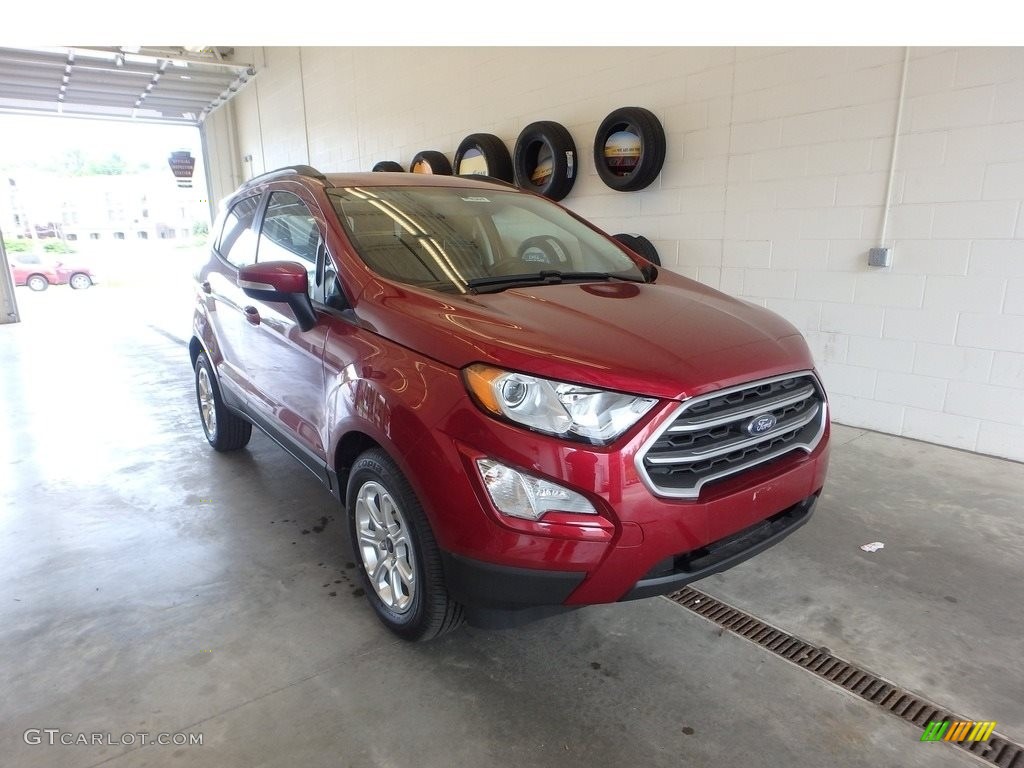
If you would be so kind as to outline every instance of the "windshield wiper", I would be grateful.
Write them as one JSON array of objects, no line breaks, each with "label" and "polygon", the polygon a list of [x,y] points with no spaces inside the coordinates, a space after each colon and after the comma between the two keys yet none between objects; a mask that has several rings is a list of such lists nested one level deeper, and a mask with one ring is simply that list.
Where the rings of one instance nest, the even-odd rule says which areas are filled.
[{"label": "windshield wiper", "polygon": [[472,279],[466,282],[467,287],[476,293],[499,291],[519,285],[537,285],[558,284],[568,281],[586,281],[618,279],[633,282],[643,282],[643,279],[637,279],[614,273],[602,272],[544,270],[539,272],[502,276],[491,276]]}]

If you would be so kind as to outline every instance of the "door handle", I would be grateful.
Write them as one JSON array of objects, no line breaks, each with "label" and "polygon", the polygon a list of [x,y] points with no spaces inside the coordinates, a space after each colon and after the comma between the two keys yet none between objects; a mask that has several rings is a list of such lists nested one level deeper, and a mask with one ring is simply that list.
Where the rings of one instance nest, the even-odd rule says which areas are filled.
[{"label": "door handle", "polygon": [[250,324],[257,325],[261,324],[261,318],[257,309],[251,305],[244,307],[245,318]]}]

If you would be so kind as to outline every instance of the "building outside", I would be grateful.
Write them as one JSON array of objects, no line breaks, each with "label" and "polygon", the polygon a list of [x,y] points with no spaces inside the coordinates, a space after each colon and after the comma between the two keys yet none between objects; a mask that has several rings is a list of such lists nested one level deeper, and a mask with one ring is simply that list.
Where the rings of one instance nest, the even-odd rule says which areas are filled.
[{"label": "building outside", "polygon": [[123,241],[183,240],[192,236],[196,225],[209,225],[209,212],[202,178],[196,178],[196,188],[183,189],[178,187],[173,176],[165,169],[130,175],[91,175],[70,177],[40,171],[19,169],[0,176],[4,185],[0,200],[0,225],[7,241],[30,237],[32,232],[40,239],[61,238],[74,247]]}]

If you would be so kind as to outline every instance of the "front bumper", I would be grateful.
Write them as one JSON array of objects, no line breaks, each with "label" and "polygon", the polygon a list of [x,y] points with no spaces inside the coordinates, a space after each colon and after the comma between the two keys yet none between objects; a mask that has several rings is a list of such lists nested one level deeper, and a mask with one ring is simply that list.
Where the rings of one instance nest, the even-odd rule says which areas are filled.
[{"label": "front bumper", "polygon": [[681,553],[658,564],[621,599],[630,600],[660,595],[674,591],[690,583],[733,567],[773,546],[805,524],[811,517],[818,495],[814,494],[765,520],[726,538],[695,551]]},{"label": "front bumper", "polygon": [[[420,486],[444,556],[445,575],[454,597],[467,606],[471,620],[494,627],[497,614],[512,612],[528,618],[589,604],[608,603],[666,593],[738,563],[770,547],[806,522],[824,482],[828,461],[828,426],[811,453],[798,450],[706,486],[695,500],[655,496],[636,471],[636,455],[674,410],[670,404],[614,447],[595,447],[551,438],[491,419],[467,402],[439,426],[444,439],[439,444],[444,466],[458,465],[462,472],[437,472]],[[600,514],[596,516],[550,514],[536,522],[502,516],[493,506],[478,476],[477,458],[490,458],[561,484],[588,497]]]},{"label": "front bumper", "polygon": [[[454,598],[465,605],[471,625],[493,628],[510,627],[579,607],[566,603],[586,577],[587,573],[518,568],[495,565],[445,553],[443,559],[448,586]],[[633,600],[667,594],[693,582],[735,566],[778,543],[808,521],[818,498],[815,494],[759,523],[724,539],[694,551],[680,553],[657,564],[620,599]]]}]

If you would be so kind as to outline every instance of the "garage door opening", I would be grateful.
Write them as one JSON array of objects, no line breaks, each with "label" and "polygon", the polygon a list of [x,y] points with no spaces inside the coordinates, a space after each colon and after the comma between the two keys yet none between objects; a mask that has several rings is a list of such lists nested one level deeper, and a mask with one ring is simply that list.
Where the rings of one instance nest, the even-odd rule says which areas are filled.
[{"label": "garage door opening", "polygon": [[[256,72],[251,65],[235,60],[234,48],[213,46],[123,46],[91,47],[0,48],[0,130],[5,139],[0,149],[0,228],[5,246],[0,256],[0,323],[60,316],[70,293],[93,296],[72,305],[77,313],[92,305],[108,308],[146,295],[147,305],[175,299],[190,252],[204,242],[210,217],[200,125],[208,115],[232,98]],[[92,289],[102,286],[106,299],[100,302]]]},{"label": "garage door opening", "polygon": [[[0,227],[23,323],[64,322],[84,314],[112,314],[122,319],[149,317],[187,318],[192,272],[203,251],[211,222],[199,131],[195,126],[143,124],[22,115],[0,115],[0,132],[9,139],[0,148]],[[175,177],[167,160],[174,153],[195,159],[191,179]],[[165,329],[184,335],[188,327]]]}]

